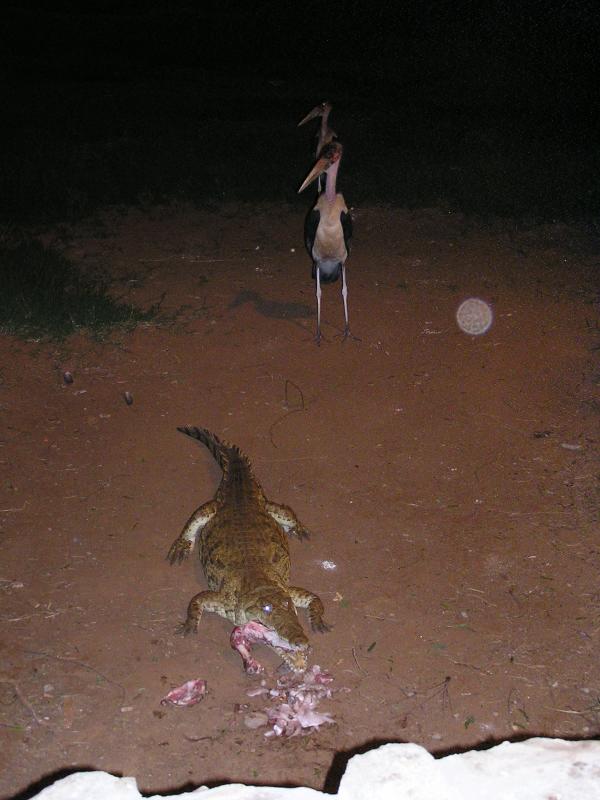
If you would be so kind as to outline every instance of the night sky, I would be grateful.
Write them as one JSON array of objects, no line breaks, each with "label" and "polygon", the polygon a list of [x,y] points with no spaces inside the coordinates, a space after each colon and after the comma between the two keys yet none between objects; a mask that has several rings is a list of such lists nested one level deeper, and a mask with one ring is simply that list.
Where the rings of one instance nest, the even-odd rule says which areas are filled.
[{"label": "night sky", "polygon": [[[134,197],[143,176],[143,192],[174,191],[243,198],[248,187],[233,185],[241,166],[228,157],[245,147],[246,158],[264,164],[268,153],[260,126],[271,125],[274,139],[298,162],[303,155],[293,127],[314,103],[330,98],[347,146],[347,165],[355,154],[359,170],[350,171],[354,196],[376,198],[367,178],[379,169],[378,151],[391,153],[397,175],[385,185],[386,173],[379,173],[386,199],[404,204],[435,203],[438,196],[468,208],[488,203],[480,186],[494,182],[495,176],[481,177],[479,189],[465,178],[462,186],[450,186],[445,179],[426,180],[442,162],[449,171],[465,156],[470,132],[474,132],[476,171],[481,175],[487,155],[519,163],[522,183],[525,163],[534,183],[565,155],[565,174],[558,186],[505,188],[505,195],[520,195],[519,206],[551,207],[551,197],[572,194],[567,206],[600,207],[597,152],[599,95],[596,76],[600,39],[600,12],[595,2],[399,3],[332,2],[270,3],[217,0],[140,2],[14,4],[4,15],[0,44],[4,78],[1,88],[6,121],[0,139],[5,154],[19,174],[8,186],[0,186],[0,206],[20,191],[22,207],[29,207],[25,197],[42,171],[47,205],[65,205],[64,195],[107,201]],[[112,173],[111,184],[122,183],[114,197],[101,185],[83,186],[77,172],[84,158],[103,162],[86,169],[88,175]],[[154,168],[158,154],[187,152],[189,176],[173,154],[155,177],[141,158],[134,176],[131,165],[142,152]],[[293,197],[291,180],[272,171],[264,182],[270,197]],[[224,168],[216,170],[205,159],[208,146]],[[47,163],[52,163],[66,188],[47,176]],[[422,160],[422,168],[411,177],[411,164]],[[408,191],[396,195],[401,179]],[[89,143],[86,156],[75,149]],[[501,202],[497,213],[512,212]],[[539,159],[529,170],[530,153]],[[465,162],[461,174],[467,176],[470,168]],[[108,164],[109,151],[118,159]]]},{"label": "night sky", "polygon": [[452,102],[507,104],[558,102],[574,106],[594,100],[592,81],[598,56],[600,13],[595,2],[397,3],[339,2],[261,3],[201,0],[194,2],[85,3],[32,3],[16,5],[5,14],[2,50],[13,79],[42,77],[95,79],[125,77],[176,68],[237,71],[242,82],[247,72],[273,75],[274,79],[298,78],[301,73],[309,80],[329,74],[331,82],[389,83]]}]

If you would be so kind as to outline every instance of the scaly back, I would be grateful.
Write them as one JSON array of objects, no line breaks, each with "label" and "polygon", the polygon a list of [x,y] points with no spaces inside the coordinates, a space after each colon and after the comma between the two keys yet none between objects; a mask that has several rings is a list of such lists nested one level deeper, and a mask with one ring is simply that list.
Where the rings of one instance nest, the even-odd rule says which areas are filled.
[{"label": "scaly back", "polygon": [[193,426],[177,427],[180,432],[206,446],[222,469],[223,475],[215,496],[215,499],[219,502],[230,500],[247,502],[253,495],[263,500],[263,492],[254,475],[251,463],[247,456],[237,446],[221,441],[217,435],[205,429]]}]

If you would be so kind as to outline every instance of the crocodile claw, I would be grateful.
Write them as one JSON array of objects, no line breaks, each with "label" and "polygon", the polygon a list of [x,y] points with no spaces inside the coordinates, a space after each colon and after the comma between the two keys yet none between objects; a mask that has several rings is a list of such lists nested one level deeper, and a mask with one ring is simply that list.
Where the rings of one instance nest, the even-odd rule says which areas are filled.
[{"label": "crocodile claw", "polygon": [[332,630],[333,626],[323,620],[319,620],[317,621],[311,622],[311,627],[313,631],[321,633],[325,633]]},{"label": "crocodile claw", "polygon": [[176,539],[169,550],[167,558],[171,565],[182,562],[185,558],[187,558],[192,548],[192,543],[186,540]]},{"label": "crocodile claw", "polygon": [[198,626],[196,621],[191,620],[187,619],[178,625],[175,630],[176,634],[183,635],[181,636],[187,637],[188,635],[197,633]]}]

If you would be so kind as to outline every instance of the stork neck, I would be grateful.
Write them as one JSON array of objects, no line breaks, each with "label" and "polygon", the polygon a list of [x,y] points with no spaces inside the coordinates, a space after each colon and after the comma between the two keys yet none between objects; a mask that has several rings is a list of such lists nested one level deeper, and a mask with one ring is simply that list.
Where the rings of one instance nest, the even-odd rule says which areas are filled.
[{"label": "stork neck", "polygon": [[336,180],[340,161],[338,160],[327,170],[326,177],[326,185],[325,194],[328,201],[333,203],[336,197]]}]

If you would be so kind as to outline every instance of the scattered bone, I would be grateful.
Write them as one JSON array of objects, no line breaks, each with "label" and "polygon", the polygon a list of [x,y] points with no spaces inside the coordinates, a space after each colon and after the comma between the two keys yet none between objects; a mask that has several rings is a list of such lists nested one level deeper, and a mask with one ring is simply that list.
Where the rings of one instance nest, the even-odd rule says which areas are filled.
[{"label": "scattered bone", "polygon": [[284,736],[289,737],[308,734],[317,729],[323,723],[335,723],[330,714],[314,711],[319,701],[311,698],[299,698],[290,704],[283,703],[268,712],[268,720],[273,729],[265,733],[265,737],[278,736]]},{"label": "scattered bone", "polygon": [[331,713],[316,710],[322,698],[329,698],[337,691],[350,691],[346,689],[334,689],[331,685],[333,677],[317,665],[314,665],[301,676],[289,673],[279,678],[275,688],[269,689],[263,680],[261,686],[248,691],[248,696],[268,695],[273,701],[280,701],[274,706],[266,708],[264,713],[253,711],[246,715],[245,722],[246,726],[253,729],[267,725],[271,728],[263,735],[267,737],[278,736],[292,737],[298,735],[308,735],[316,730],[323,724],[331,724],[335,722]]},{"label": "scattered bone", "polygon": [[268,724],[268,716],[266,712],[255,711],[247,714],[244,718],[244,722],[245,726],[251,729],[256,729],[264,726]]}]

